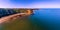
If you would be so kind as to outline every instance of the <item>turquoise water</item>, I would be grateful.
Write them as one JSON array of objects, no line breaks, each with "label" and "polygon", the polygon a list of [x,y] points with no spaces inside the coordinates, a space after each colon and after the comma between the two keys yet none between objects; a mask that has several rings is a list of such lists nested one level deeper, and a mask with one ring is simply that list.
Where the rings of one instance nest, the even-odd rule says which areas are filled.
[{"label": "turquoise water", "polygon": [[49,8],[46,9],[34,10],[34,15],[31,15],[30,17],[34,25],[36,25],[38,30],[42,30],[40,29],[47,30],[60,30],[60,9],[59,8],[57,9],[52,8],[54,9],[47,9]]},{"label": "turquoise water", "polygon": [[[31,28],[33,29],[34,27],[34,30],[60,30],[60,9],[58,8],[59,9],[54,8],[50,9],[52,8],[47,9],[49,8],[46,9],[42,8],[44,9],[34,10],[34,14],[30,16],[29,15],[30,23],[32,23],[31,27],[32,26]],[[1,26],[0,27],[2,30]]]}]

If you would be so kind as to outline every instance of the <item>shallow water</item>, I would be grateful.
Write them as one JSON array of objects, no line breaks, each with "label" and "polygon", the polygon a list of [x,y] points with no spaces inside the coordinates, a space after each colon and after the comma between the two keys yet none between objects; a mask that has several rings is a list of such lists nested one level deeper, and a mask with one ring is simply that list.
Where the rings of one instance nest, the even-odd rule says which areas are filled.
[{"label": "shallow water", "polygon": [[[14,27],[17,26],[17,29],[19,26],[20,30],[60,30],[60,9],[55,9],[53,8],[53,9],[49,9],[47,8],[47,9],[34,10],[34,15],[31,15],[28,17],[27,18],[26,17],[23,19],[23,21],[20,21],[20,23],[18,23],[18,25],[13,26]],[[23,23],[24,25],[21,25],[21,22],[25,22]],[[6,25],[5,27],[9,27]],[[24,29],[23,27],[25,27]],[[20,24],[20,27],[19,24]],[[16,22],[15,22],[16,23]],[[13,25],[14,25],[14,24]],[[24,26],[25,25],[25,26]],[[21,27],[22,27],[22,28]]]}]

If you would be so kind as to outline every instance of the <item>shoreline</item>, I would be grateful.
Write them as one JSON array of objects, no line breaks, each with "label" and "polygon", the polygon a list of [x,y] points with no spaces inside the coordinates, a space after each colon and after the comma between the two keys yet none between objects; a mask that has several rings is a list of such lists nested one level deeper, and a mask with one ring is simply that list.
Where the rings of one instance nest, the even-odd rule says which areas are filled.
[{"label": "shoreline", "polygon": [[0,18],[0,24],[6,23],[10,21],[13,21],[15,19],[19,18],[19,17],[30,16],[24,13],[17,13],[19,14],[15,14],[4,17]]}]

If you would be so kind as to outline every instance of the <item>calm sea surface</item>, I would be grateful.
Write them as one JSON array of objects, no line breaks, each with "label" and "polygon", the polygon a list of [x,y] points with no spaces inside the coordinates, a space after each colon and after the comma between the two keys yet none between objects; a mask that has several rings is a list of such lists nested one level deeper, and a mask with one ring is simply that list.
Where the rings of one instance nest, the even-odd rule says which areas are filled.
[{"label": "calm sea surface", "polygon": [[52,8],[54,9],[50,9],[46,8],[48,9],[44,9],[36,10],[34,11],[34,15],[31,15],[30,17],[33,23],[33,24],[37,24],[38,27],[36,28],[40,29],[51,30],[60,30],[60,9],[58,8],[59,9]]},{"label": "calm sea surface", "polygon": [[[54,9],[47,9],[49,8],[45,9],[34,10],[34,14],[29,16],[29,20],[30,22],[28,23],[32,23],[31,27],[29,28],[32,28],[29,30],[33,30],[32,29],[35,30],[60,30],[60,9],[58,8],[59,9],[52,8]],[[27,27],[27,26],[26,25],[26,27]]]}]

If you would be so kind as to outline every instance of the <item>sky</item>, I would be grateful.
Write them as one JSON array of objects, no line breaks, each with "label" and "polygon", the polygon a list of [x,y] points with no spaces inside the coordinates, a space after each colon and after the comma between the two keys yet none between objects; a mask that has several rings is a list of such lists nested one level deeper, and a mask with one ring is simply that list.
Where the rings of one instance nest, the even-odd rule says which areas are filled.
[{"label": "sky", "polygon": [[60,8],[60,0],[0,0],[0,8]]}]

